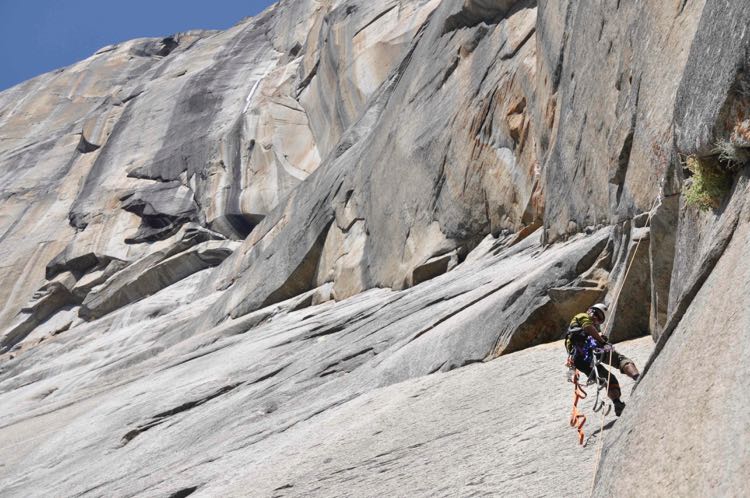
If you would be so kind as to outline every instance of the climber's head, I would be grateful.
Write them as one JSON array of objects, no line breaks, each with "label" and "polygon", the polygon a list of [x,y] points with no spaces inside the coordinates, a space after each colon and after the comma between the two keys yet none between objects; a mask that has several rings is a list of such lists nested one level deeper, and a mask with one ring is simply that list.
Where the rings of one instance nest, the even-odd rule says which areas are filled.
[{"label": "climber's head", "polygon": [[602,303],[597,303],[590,307],[587,312],[592,319],[596,320],[597,323],[603,323],[606,317],[605,312],[609,309],[606,305]]}]

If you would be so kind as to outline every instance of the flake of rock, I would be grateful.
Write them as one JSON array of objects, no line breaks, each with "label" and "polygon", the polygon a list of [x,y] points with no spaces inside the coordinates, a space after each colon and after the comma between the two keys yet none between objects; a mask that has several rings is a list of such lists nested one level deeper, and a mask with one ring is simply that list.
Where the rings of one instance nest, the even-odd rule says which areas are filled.
[{"label": "flake of rock", "polygon": [[153,184],[125,194],[120,199],[122,203],[122,208],[139,216],[142,222],[136,234],[126,239],[125,243],[139,243],[165,239],[177,232],[183,224],[196,218],[198,210],[193,197],[193,192],[178,182],[166,182]]},{"label": "flake of rock", "polygon": [[154,293],[204,269],[216,266],[232,253],[237,246],[235,241],[206,241],[172,255],[169,251],[165,253],[154,253],[114,274],[103,283],[89,292],[81,305],[79,315],[87,319],[95,319]]}]

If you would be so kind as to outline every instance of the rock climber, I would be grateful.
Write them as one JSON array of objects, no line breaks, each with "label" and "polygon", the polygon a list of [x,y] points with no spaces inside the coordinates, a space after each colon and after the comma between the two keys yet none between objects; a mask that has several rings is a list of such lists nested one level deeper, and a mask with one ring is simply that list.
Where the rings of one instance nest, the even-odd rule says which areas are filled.
[{"label": "rock climber", "polygon": [[571,321],[565,339],[565,345],[569,355],[568,360],[569,366],[573,366],[591,378],[593,374],[594,348],[603,348],[606,352],[602,355],[601,363],[596,366],[600,380],[609,378],[608,397],[612,400],[616,415],[620,416],[626,404],[620,400],[621,392],[617,378],[605,369],[602,363],[619,368],[621,372],[635,380],[639,378],[639,373],[633,361],[625,356],[615,351],[605,335],[601,334],[601,326],[605,320],[605,313],[608,309],[605,304],[599,303],[592,306],[584,313],[576,314]]}]

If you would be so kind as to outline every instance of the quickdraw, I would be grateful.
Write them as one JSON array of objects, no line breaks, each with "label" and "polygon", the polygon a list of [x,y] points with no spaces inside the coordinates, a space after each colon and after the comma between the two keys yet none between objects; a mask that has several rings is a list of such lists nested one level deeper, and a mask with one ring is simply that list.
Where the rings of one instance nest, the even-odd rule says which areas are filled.
[{"label": "quickdraw", "polygon": [[601,364],[602,358],[606,351],[603,349],[597,348],[593,351],[592,358],[592,373],[594,374],[594,378],[588,380],[587,385],[595,383],[597,386],[596,397],[592,408],[595,413],[601,411],[606,405],[606,409],[602,412],[605,416],[610,413],[612,406],[611,404],[607,404],[600,396],[601,391],[606,387],[608,389],[607,380],[600,377],[599,374],[598,365]]}]

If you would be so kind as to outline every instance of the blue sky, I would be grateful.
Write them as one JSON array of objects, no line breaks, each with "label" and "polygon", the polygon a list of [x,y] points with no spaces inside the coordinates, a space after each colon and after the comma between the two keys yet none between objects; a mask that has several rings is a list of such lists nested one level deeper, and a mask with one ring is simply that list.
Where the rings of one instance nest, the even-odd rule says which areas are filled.
[{"label": "blue sky", "polygon": [[0,0],[0,91],[40,74],[65,66],[86,58],[103,46],[139,37],[158,37],[192,29],[226,29],[245,17],[257,14],[273,3],[273,0],[120,0],[116,1],[96,0]]}]

